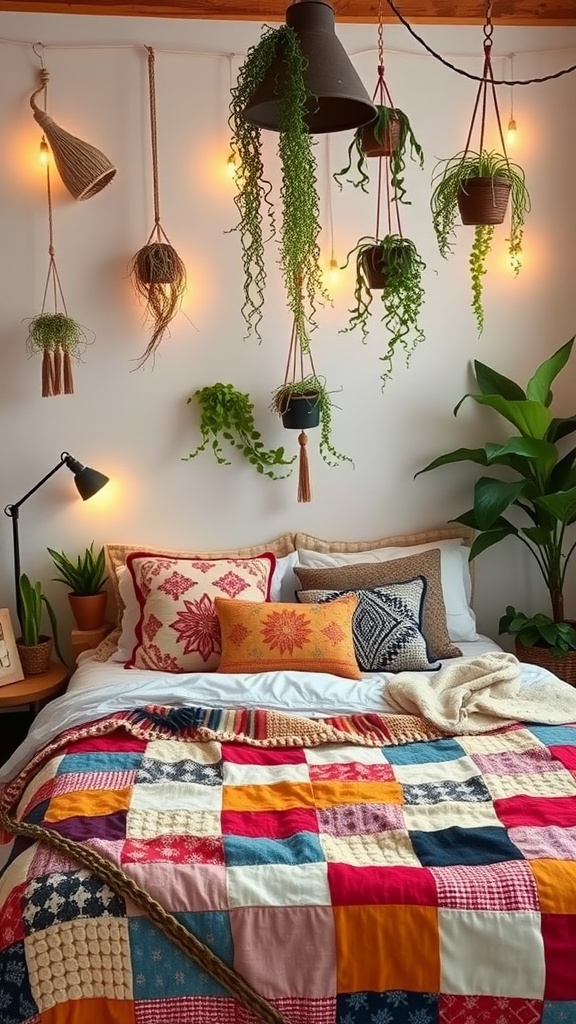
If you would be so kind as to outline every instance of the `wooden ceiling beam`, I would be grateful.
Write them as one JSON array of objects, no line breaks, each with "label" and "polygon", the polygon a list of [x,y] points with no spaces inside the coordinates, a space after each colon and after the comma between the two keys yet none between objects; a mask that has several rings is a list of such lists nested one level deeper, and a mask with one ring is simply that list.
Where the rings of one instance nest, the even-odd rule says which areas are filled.
[{"label": "wooden ceiling beam", "polygon": [[[16,11],[20,13],[44,13],[224,20],[284,21],[288,0],[0,0],[0,11]],[[494,0],[493,23],[506,25],[549,26],[576,25],[576,0]],[[477,24],[484,22],[485,0],[398,0],[398,9],[409,22],[432,24]],[[377,20],[378,0],[334,0],[337,22],[373,23]],[[396,19],[390,10],[389,15],[385,12],[384,21],[395,23]]]}]

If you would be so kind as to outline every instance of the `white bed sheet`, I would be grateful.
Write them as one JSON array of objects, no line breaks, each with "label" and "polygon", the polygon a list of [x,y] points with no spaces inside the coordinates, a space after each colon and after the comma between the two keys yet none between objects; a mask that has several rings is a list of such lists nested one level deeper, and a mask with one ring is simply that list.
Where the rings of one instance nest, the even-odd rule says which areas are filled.
[{"label": "white bed sheet", "polygon": [[[49,703],[37,716],[27,737],[0,771],[0,782],[5,782],[17,773],[37,750],[53,739],[62,731],[119,711],[153,703],[172,706],[191,705],[220,708],[243,707],[282,711],[311,717],[374,712],[393,713],[385,698],[386,684],[389,674],[383,673],[364,674],[360,682],[322,673],[308,673],[292,671],[259,673],[254,675],[209,673],[175,674],[132,669],[128,670],[114,662],[97,662],[84,655],[64,694]],[[460,644],[464,657],[448,662],[452,665],[502,648],[486,637],[481,637],[478,641]],[[523,665],[522,678],[527,686],[549,673],[535,666]],[[422,672],[423,678],[433,674]]]}]

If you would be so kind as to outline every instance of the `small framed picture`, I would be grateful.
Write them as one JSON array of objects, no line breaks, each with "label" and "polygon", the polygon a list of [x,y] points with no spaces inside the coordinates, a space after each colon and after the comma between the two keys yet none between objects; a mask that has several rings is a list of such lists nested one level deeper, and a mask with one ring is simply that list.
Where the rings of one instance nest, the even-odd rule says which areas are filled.
[{"label": "small framed picture", "polygon": [[0,607],[0,686],[23,680],[24,676],[12,627],[9,609]]}]

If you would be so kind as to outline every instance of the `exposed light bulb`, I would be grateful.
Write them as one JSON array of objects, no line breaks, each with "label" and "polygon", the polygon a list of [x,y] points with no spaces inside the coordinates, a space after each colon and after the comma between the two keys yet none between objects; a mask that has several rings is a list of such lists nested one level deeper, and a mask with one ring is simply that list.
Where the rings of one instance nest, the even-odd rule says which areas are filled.
[{"label": "exposed light bulb", "polygon": [[228,157],[226,169],[228,177],[233,180],[235,179],[238,172],[238,166],[236,160],[235,154],[230,154],[230,156]]},{"label": "exposed light bulb", "polygon": [[40,155],[39,159],[42,166],[47,166],[49,162],[49,148],[45,138],[42,138],[40,145]]},{"label": "exposed light bulb", "polygon": [[508,145],[513,145],[516,141],[516,137],[517,127],[515,119],[511,117],[508,123],[506,140]]},{"label": "exposed light bulb", "polygon": [[327,275],[328,281],[328,285],[334,287],[339,283],[341,271],[337,260],[333,257],[330,260]]}]

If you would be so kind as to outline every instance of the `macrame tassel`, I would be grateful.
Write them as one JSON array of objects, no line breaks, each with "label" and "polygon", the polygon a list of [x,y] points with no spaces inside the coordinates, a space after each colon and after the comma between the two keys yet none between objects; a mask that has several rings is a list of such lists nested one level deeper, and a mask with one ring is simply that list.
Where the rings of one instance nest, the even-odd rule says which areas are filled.
[{"label": "macrame tassel", "polygon": [[64,394],[74,394],[74,388],[72,368],[70,353],[65,349],[63,360],[63,374]]},{"label": "macrame tassel", "polygon": [[62,353],[60,345],[56,345],[54,350],[53,359],[53,369],[54,373],[53,382],[53,393],[59,396],[62,392]]},{"label": "macrame tassel", "polygon": [[54,393],[53,386],[54,374],[51,354],[49,350],[44,348],[42,360],[42,397],[51,397]]},{"label": "macrame tassel", "polygon": [[309,472],[309,463],[307,449],[308,438],[305,432],[301,431],[298,437],[300,447],[299,458],[299,467],[298,494],[297,498],[298,502],[309,503],[311,500],[311,490]]}]

